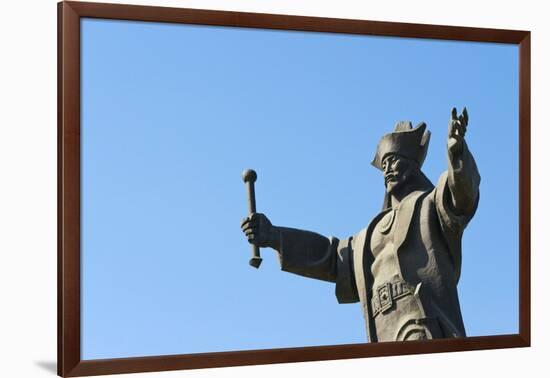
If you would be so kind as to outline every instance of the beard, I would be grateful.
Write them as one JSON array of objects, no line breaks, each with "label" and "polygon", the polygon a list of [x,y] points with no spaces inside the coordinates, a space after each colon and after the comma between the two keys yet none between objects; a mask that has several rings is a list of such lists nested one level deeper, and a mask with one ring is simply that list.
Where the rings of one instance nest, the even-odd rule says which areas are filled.
[{"label": "beard", "polygon": [[405,185],[408,180],[409,176],[408,171],[407,173],[399,174],[388,174],[385,178],[385,185],[387,194],[391,194],[390,195],[395,193],[405,186]]}]

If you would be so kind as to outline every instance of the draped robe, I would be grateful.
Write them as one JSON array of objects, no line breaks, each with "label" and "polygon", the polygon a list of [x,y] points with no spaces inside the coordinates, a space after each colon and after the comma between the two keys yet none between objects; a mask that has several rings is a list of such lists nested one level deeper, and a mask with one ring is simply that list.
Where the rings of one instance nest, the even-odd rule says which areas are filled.
[{"label": "draped robe", "polygon": [[[393,255],[396,266],[396,281],[404,282],[411,290],[407,305],[399,305],[404,302],[398,298],[384,314],[378,314],[375,322],[373,311],[373,305],[378,287],[373,287],[378,273],[373,264],[375,260],[371,250],[371,243],[376,224],[393,209],[385,209],[374,218],[367,227],[347,238],[325,237],[312,232],[287,228],[279,228],[279,257],[282,270],[307,277],[333,282],[338,303],[349,303],[360,302],[364,315],[367,334],[371,342],[405,340],[409,334],[419,328],[427,332],[427,338],[466,337],[457,290],[461,269],[462,250],[461,241],[464,230],[474,214],[478,203],[480,177],[474,160],[465,143],[460,157],[448,160],[448,170],[442,174],[437,184],[428,189],[411,192],[401,201],[392,221]],[[456,209],[453,205],[452,196],[462,196],[464,209]]]}]

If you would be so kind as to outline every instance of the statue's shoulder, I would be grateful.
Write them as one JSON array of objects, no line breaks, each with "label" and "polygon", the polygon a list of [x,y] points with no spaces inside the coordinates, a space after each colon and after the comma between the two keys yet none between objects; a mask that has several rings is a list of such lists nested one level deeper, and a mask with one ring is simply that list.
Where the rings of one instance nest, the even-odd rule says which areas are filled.
[{"label": "statue's shoulder", "polygon": [[433,185],[430,181],[430,187],[420,191],[416,193],[416,195],[411,198],[412,202],[415,202],[419,200],[423,202],[428,201],[435,201],[436,197],[445,187],[447,180],[447,170],[440,175],[436,185]]},{"label": "statue's shoulder", "polygon": [[366,238],[368,227],[365,227],[356,233],[352,235],[348,238],[348,245],[351,249],[352,250],[356,250],[358,249],[360,245],[364,244]]},{"label": "statue's shoulder", "polygon": [[369,227],[370,226],[366,226],[358,232],[351,236],[353,237],[350,237],[354,240],[358,239],[363,238],[365,237],[368,231]]}]

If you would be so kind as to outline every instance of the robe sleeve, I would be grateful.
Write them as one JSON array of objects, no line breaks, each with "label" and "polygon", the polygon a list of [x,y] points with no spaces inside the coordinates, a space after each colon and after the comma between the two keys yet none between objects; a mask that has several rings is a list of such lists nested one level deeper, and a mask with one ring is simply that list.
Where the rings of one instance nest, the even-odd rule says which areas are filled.
[{"label": "robe sleeve", "polygon": [[340,240],[334,237],[326,237],[312,232],[288,228],[280,228],[279,257],[281,268],[284,271],[311,278],[332,282],[336,284],[335,293],[339,303],[351,303],[359,301],[354,279],[352,255],[350,239]]},{"label": "robe sleeve", "polygon": [[452,156],[448,152],[448,171],[447,186],[451,195],[451,206],[455,214],[471,218],[476,210],[479,193],[480,176],[474,159],[468,148],[466,141],[463,141],[463,146],[462,153],[456,156]]},{"label": "robe sleeve", "polygon": [[[443,233],[447,242],[452,263],[454,267],[456,283],[459,279],[461,267],[461,241],[463,232],[469,222],[475,213],[479,199],[479,190],[480,178],[475,161],[468,148],[465,142],[462,154],[452,162],[449,160],[449,169],[441,175],[435,190],[435,201],[437,213]],[[461,197],[462,208],[458,209],[454,207],[452,196]]]}]

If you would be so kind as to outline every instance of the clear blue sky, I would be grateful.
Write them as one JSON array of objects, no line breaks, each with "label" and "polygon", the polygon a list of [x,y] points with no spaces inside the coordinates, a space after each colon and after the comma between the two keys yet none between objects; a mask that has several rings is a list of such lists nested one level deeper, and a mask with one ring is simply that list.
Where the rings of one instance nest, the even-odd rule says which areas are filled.
[{"label": "clear blue sky", "polygon": [[130,22],[85,19],[82,25],[82,357],[88,359],[354,343],[366,342],[363,316],[358,304],[338,305],[334,293],[334,285],[281,272],[274,250],[262,250],[264,261],[259,271],[248,266],[250,248],[238,225],[247,212],[246,191],[240,175],[244,168],[253,168],[259,173],[256,187],[258,211],[266,213],[275,224],[312,230],[328,236],[347,237],[365,227],[381,208],[384,190],[382,174],[370,165],[378,139],[400,120],[425,121],[432,133],[431,144],[423,170],[434,183],[446,168],[446,132],[451,107],[467,106],[471,117],[467,139],[482,175],[480,206],[463,239],[463,265],[459,293],[468,336],[518,333],[518,52],[516,46],[507,45]]}]

